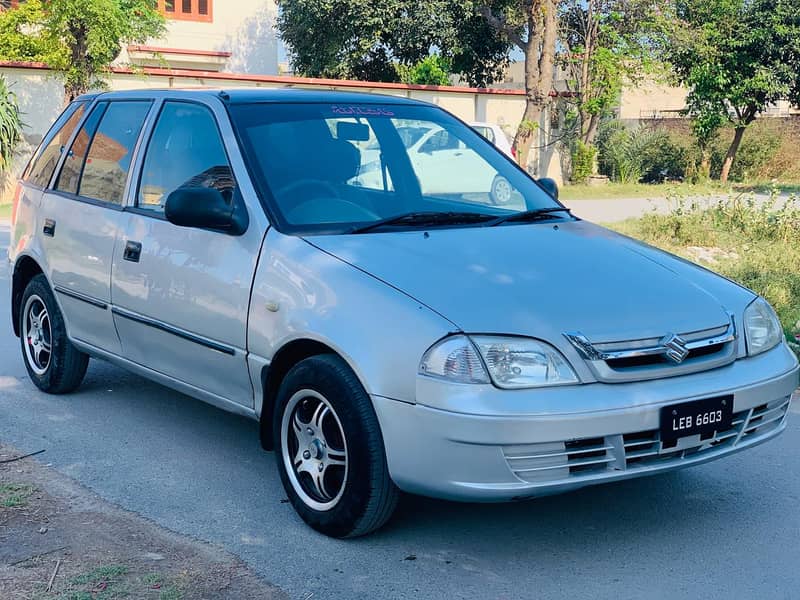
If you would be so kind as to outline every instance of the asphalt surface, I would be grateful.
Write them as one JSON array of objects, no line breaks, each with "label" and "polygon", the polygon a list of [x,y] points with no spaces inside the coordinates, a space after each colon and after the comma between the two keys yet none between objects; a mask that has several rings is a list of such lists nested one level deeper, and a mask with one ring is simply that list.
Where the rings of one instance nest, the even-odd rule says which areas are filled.
[{"label": "asphalt surface", "polygon": [[[262,576],[300,600],[412,598],[483,599],[799,598],[800,590],[800,405],[793,406],[787,431],[775,441],[723,460],[676,473],[586,489],[570,494],[516,504],[469,505],[406,497],[390,525],[370,537],[347,541],[330,540],[305,527],[286,502],[271,454],[259,449],[256,423],[234,416],[95,360],[80,391],[64,398],[40,394],[28,380],[10,323],[7,272],[0,268],[0,439],[25,451],[46,450],[39,458],[107,499],[175,531],[214,543],[241,557]],[[0,223],[0,256],[5,257],[9,229]]]},{"label": "asphalt surface", "polygon": [[[671,212],[678,206],[678,200],[657,195],[652,198],[632,198],[564,200],[564,204],[572,209],[577,216],[590,221],[601,223],[612,223],[640,217],[648,212],[663,214]],[[730,195],[708,195],[683,198],[681,201],[686,208],[694,204],[705,207],[714,205],[721,201],[729,201]],[[773,199],[768,194],[752,194],[752,198],[757,206],[774,202],[775,206],[780,207],[792,196],[786,192]],[[740,197],[746,200],[750,198],[751,194],[744,194]]]}]

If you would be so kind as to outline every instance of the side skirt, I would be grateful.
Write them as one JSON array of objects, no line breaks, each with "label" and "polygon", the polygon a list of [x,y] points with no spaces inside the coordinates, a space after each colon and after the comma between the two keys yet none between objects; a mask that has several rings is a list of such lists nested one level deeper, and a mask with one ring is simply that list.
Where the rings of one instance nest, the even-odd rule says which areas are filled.
[{"label": "side skirt", "polygon": [[258,421],[257,413],[251,408],[244,406],[212,393],[173,378],[164,374],[103,350],[77,339],[71,339],[72,342],[77,348],[95,358],[101,359],[155,382],[229,412],[250,418]]}]

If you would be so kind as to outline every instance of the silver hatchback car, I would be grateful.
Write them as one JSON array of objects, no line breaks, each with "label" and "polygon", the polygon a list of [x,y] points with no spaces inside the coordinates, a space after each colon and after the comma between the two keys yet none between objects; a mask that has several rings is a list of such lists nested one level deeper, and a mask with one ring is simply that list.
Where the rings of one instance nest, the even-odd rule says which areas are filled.
[{"label": "silver hatchback car", "polygon": [[[766,441],[782,432],[799,371],[774,312],[761,297],[706,270],[570,215],[551,181],[536,182],[471,128],[435,106],[394,97],[292,90],[168,91],[110,93],[80,98],[66,109],[36,151],[16,191],[10,249],[13,322],[32,381],[47,393],[67,393],[79,387],[90,357],[106,360],[192,396],[259,421],[263,447],[275,450],[280,475],[292,504],[307,524],[333,537],[365,535],[388,521],[401,491],[463,501],[505,501],[526,498],[703,463]],[[424,147],[412,153],[403,131],[436,131]]]}]

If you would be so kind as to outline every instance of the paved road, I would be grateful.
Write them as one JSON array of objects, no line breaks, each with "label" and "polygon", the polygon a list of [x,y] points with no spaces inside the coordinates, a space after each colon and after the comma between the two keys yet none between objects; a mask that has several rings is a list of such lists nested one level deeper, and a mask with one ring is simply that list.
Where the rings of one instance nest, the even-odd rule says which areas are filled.
[{"label": "paved road", "polygon": [[[679,473],[603,486],[562,496],[508,505],[465,505],[408,497],[390,525],[372,537],[343,542],[327,539],[304,527],[285,501],[271,454],[260,451],[255,423],[225,413],[94,360],[81,391],[65,398],[39,394],[28,380],[8,320],[8,280],[4,269],[0,275],[0,439],[27,451],[47,449],[40,458],[110,500],[178,532],[216,543],[241,556],[261,575],[299,599],[491,599],[798,598],[800,584],[800,414],[792,415],[787,433],[771,443],[721,461]],[[4,256],[9,230],[0,224],[0,256]]]},{"label": "paved road", "polygon": [[[674,199],[669,199],[662,196],[650,198],[625,198],[594,200],[564,200],[564,204],[571,208],[577,216],[590,221],[601,223],[611,223],[639,217],[650,212],[667,213],[676,208],[678,201]],[[693,203],[703,206],[713,205],[722,200],[726,200],[730,197],[726,195],[713,195],[683,198],[682,202],[688,207]],[[770,202],[770,196],[766,194],[754,194],[753,197],[758,205]],[[791,195],[787,193],[783,193],[773,200],[776,206],[781,206]],[[747,193],[743,197],[748,197]]]}]

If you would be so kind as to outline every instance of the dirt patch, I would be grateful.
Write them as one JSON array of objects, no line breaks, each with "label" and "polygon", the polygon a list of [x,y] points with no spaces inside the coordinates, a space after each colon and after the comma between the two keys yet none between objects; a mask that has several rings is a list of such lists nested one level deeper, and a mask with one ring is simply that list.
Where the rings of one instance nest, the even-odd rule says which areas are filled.
[{"label": "dirt patch", "polygon": [[[257,577],[241,560],[213,546],[172,533],[139,516],[111,505],[70,479],[32,459],[0,464],[0,599],[114,600],[119,598],[169,600],[204,598],[247,599],[284,599],[286,594]],[[0,462],[18,456],[20,452],[0,444]]]}]

